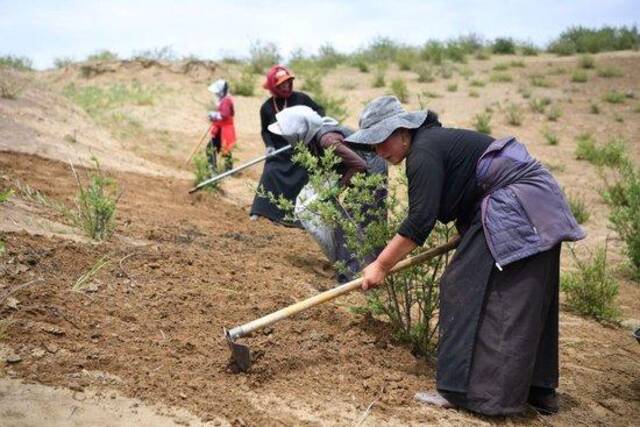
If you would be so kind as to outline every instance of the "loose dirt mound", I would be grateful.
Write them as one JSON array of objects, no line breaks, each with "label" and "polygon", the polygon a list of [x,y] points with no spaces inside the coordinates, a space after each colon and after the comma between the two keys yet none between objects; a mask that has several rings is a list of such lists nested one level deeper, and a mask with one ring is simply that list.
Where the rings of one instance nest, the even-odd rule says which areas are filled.
[{"label": "loose dirt mound", "polygon": [[[67,144],[57,137],[83,123],[88,134],[106,147],[100,159],[124,190],[118,213],[116,237],[102,244],[67,238],[67,233],[80,234],[53,210],[17,194],[11,207],[70,228],[50,233],[32,233],[24,224],[3,235],[8,248],[1,265],[0,297],[26,282],[41,279],[11,295],[0,307],[0,319],[9,319],[3,342],[14,355],[1,369],[1,374],[38,384],[61,386],[74,390],[78,399],[94,392],[109,396],[113,389],[129,398],[186,409],[206,421],[239,425],[408,425],[428,424],[459,425],[515,424],[520,425],[632,425],[640,402],[640,348],[624,329],[606,326],[563,312],[561,318],[561,414],[544,419],[532,413],[506,419],[481,418],[462,411],[446,411],[423,407],[412,401],[415,391],[434,387],[434,368],[430,362],[414,358],[409,349],[393,340],[387,323],[353,314],[348,309],[364,300],[358,293],[311,310],[244,339],[257,356],[250,373],[234,374],[228,363],[229,351],[222,337],[222,327],[235,326],[312,295],[334,283],[313,271],[324,265],[323,256],[304,232],[249,220],[247,208],[260,169],[249,172],[240,180],[232,180],[224,187],[226,196],[210,193],[186,194],[192,182],[181,178],[187,169],[181,165],[201,132],[193,130],[207,100],[206,86],[183,74],[141,65],[133,70],[125,67],[93,77],[85,84],[100,85],[145,76],[172,89],[150,107],[123,107],[127,114],[146,122],[138,145],[99,126],[58,94],[70,80],[80,84],[77,72],[64,78],[64,70],[29,77],[34,81],[22,100],[0,100],[0,135],[4,151],[0,154],[1,188],[20,182],[69,207],[77,191],[61,147]],[[572,136],[592,124],[587,108],[590,97],[611,83],[599,80],[584,91],[565,90],[558,74],[555,88],[544,90],[563,102],[564,114],[571,118],[559,147],[545,146],[538,133],[541,119],[531,113],[522,129],[512,129],[498,122],[496,134],[518,133],[541,160],[565,165],[558,178],[569,190],[585,190],[593,217],[586,225],[590,247],[602,242],[607,233],[606,209],[593,189],[598,172],[573,158]],[[262,152],[256,115],[261,98],[238,98],[239,159],[254,157]],[[432,101],[445,121],[469,126],[471,102],[481,102],[458,93]],[[364,100],[379,95],[356,70],[340,69],[328,77],[329,90],[339,91],[338,82],[360,82],[349,102],[354,114]],[[637,284],[623,281],[620,300],[625,319],[640,319],[640,292]],[[634,112],[624,109],[625,124],[610,122],[596,128],[598,134],[620,132],[632,140],[640,134]],[[625,69],[625,85],[637,85],[637,76],[629,77],[639,56],[599,57]],[[513,99],[518,81],[512,85],[485,87],[482,99]],[[159,154],[154,138],[161,129],[171,136],[190,136]],[[76,281],[103,257],[108,263],[87,282],[85,291],[71,291]],[[42,140],[52,149],[22,150],[36,132],[54,132],[47,129],[59,129]],[[528,63],[532,70],[569,66],[565,62],[543,58]],[[493,64],[472,64],[479,76]],[[76,125],[64,128],[64,118],[69,112]],[[432,90],[444,92],[445,83],[437,82]],[[619,241],[611,251],[621,260]],[[7,219],[19,214],[0,208]],[[37,116],[50,109],[42,124]]]}]

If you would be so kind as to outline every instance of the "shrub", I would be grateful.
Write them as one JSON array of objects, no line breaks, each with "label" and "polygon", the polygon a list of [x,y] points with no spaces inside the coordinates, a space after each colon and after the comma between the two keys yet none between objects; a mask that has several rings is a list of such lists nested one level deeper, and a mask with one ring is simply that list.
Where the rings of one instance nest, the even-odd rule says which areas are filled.
[{"label": "shrub", "polygon": [[585,71],[577,69],[572,72],[571,81],[574,82],[579,83],[583,83],[587,82],[588,78],[588,74]]},{"label": "shrub", "polygon": [[14,100],[18,98],[22,92],[24,88],[24,86],[20,84],[15,80],[7,76],[3,76],[0,80],[0,98],[6,99],[10,99]]},{"label": "shrub", "polygon": [[596,115],[600,113],[600,109],[598,105],[597,104],[592,102],[590,105],[590,113],[592,114],[596,114]]},{"label": "shrub", "polygon": [[590,213],[587,208],[583,198],[579,196],[566,195],[567,201],[572,212],[578,224],[582,224],[586,222],[590,217]]},{"label": "shrub", "polygon": [[177,55],[171,46],[165,46],[134,52],[133,57],[134,60],[168,61],[169,62],[177,60]]},{"label": "shrub", "polygon": [[513,60],[509,62],[509,66],[513,68],[523,68],[525,67],[525,63],[523,61],[519,61]]},{"label": "shrub", "polygon": [[535,74],[529,77],[532,85],[535,87],[541,87],[548,88],[553,86],[544,76]]},{"label": "shrub", "polygon": [[385,86],[385,80],[386,66],[382,64],[379,64],[374,74],[374,79],[372,85],[375,88],[380,88]]},{"label": "shrub", "polygon": [[58,69],[64,68],[70,65],[74,62],[72,58],[70,57],[60,57],[54,59],[54,66],[57,70]]},{"label": "shrub", "polygon": [[458,88],[458,84],[456,83],[452,83],[447,86],[447,91],[452,92],[456,92]]},{"label": "shrub", "polygon": [[548,145],[556,146],[559,142],[559,138],[555,132],[548,128],[544,128],[541,132],[546,141]]},{"label": "shrub", "polygon": [[518,91],[522,96],[525,99],[529,99],[531,96],[531,89],[525,86],[521,86]]},{"label": "shrub", "polygon": [[416,52],[412,49],[408,48],[401,48],[397,52],[395,60],[399,67],[400,71],[407,71],[411,70],[413,66],[418,60],[418,56]]},{"label": "shrub", "polygon": [[[199,153],[193,156],[192,161],[194,175],[194,186],[196,186],[202,182],[216,175],[218,171],[212,169],[205,154]],[[209,191],[214,191],[219,187],[217,182],[210,185],[205,186],[202,190]],[[207,144],[207,148],[204,150],[206,151],[211,149],[209,144]]]},{"label": "shrub", "polygon": [[508,69],[509,69],[509,64],[504,62],[502,63],[497,63],[493,66],[493,70],[498,71],[504,71]]},{"label": "shrub", "polygon": [[582,315],[594,318],[599,321],[614,321],[620,316],[615,300],[618,293],[618,285],[613,276],[607,268],[607,249],[605,244],[605,248],[599,248],[588,262],[580,261],[570,245],[570,248],[577,265],[577,271],[561,276],[561,288],[565,293],[567,306],[572,310]]},{"label": "shrub", "polygon": [[553,53],[564,54],[568,52],[573,53],[594,53],[606,51],[637,49],[640,47],[640,36],[635,26],[628,28],[625,26],[618,27],[605,26],[599,29],[592,29],[580,26],[572,27],[560,34],[560,36],[549,45],[549,51]]},{"label": "shrub", "polygon": [[231,91],[234,95],[243,96],[248,96],[246,97],[254,96],[255,92],[255,74],[253,74],[250,68],[246,67],[242,70],[239,80],[231,79],[230,82],[230,87]]},{"label": "shrub", "polygon": [[512,78],[510,74],[497,72],[491,74],[490,79],[491,82],[512,82]]},{"label": "shrub", "polygon": [[72,83],[66,86],[63,90],[63,95],[77,104],[86,111],[93,117],[98,117],[103,116],[111,109],[129,104],[140,105],[153,105],[156,97],[159,92],[159,88],[150,88],[142,86],[138,81],[134,81],[131,85],[119,84],[113,84],[105,88],[94,86],[85,86],[79,87]]},{"label": "shrub", "polygon": [[364,73],[368,73],[369,71],[369,65],[365,59],[361,56],[360,55],[356,55],[354,59],[353,64],[360,72]]},{"label": "shrub", "polygon": [[469,97],[477,98],[481,96],[480,95],[478,91],[474,90],[470,90],[468,94]]},{"label": "shrub", "polygon": [[32,60],[26,57],[15,56],[11,55],[0,56],[0,68],[10,68],[21,71],[28,71],[32,69]]},{"label": "shrub", "polygon": [[534,44],[530,43],[524,43],[520,45],[521,53],[522,55],[527,56],[537,56],[539,52],[539,50]]},{"label": "shrub", "polygon": [[595,66],[595,60],[592,55],[585,54],[580,57],[579,62],[579,66],[584,69],[593,69]]},{"label": "shrub", "polygon": [[506,116],[508,124],[514,126],[519,126],[522,124],[523,116],[522,112],[518,106],[514,103],[510,103],[506,108]]},{"label": "shrub", "polygon": [[480,80],[470,80],[472,81],[468,84],[472,87],[483,87],[487,84],[486,83]]},{"label": "shrub", "polygon": [[117,204],[120,197],[117,193],[117,185],[114,179],[106,176],[101,169],[98,160],[94,157],[95,170],[88,177],[89,181],[87,185],[83,185],[78,175],[73,167],[72,168],[78,188],[78,193],[76,197],[76,204],[75,221],[76,225],[83,229],[86,235],[95,240],[105,240],[111,235],[115,227],[115,217]]},{"label": "shrub", "polygon": [[542,97],[544,98],[532,98],[529,102],[529,104],[532,110],[533,111],[537,113],[543,114],[544,113],[546,108],[551,102],[550,98],[546,97]]},{"label": "shrub", "polygon": [[597,73],[598,76],[603,78],[607,78],[620,77],[623,75],[622,71],[616,68],[612,67],[604,67],[602,68],[598,68]]},{"label": "shrub", "polygon": [[249,64],[251,65],[253,73],[261,74],[274,65],[279,63],[281,59],[278,49],[275,43],[271,42],[265,42],[258,40],[252,42],[249,49],[250,55]]},{"label": "shrub", "polygon": [[405,103],[408,101],[409,95],[408,90],[406,84],[404,80],[400,78],[392,80],[390,88],[392,93],[398,98],[400,102]]},{"label": "shrub", "polygon": [[596,146],[595,139],[589,134],[583,134],[577,137],[576,158],[579,160],[585,160],[597,166],[616,166],[621,164],[626,158],[626,145],[624,140],[620,138],[613,138],[608,143],[601,147]]},{"label": "shrub", "polygon": [[626,98],[625,94],[621,92],[619,92],[615,90],[610,90],[603,96],[603,100],[609,103],[615,104],[624,103]]},{"label": "shrub", "polygon": [[491,56],[491,53],[489,49],[481,49],[477,51],[475,55],[475,59],[480,60],[489,60]]},{"label": "shrub", "polygon": [[442,78],[447,79],[451,78],[453,75],[453,68],[450,66],[446,64],[442,64],[439,70],[440,74]]},{"label": "shrub", "polygon": [[111,51],[107,50],[101,50],[91,54],[87,57],[87,61],[106,61],[117,60],[119,56],[115,53]]},{"label": "shrub", "polygon": [[421,55],[424,60],[429,61],[436,65],[441,65],[445,57],[445,49],[441,42],[432,40],[426,42],[421,51]]},{"label": "shrub", "polygon": [[474,122],[473,124],[476,130],[482,133],[489,134],[491,133],[490,120],[491,122],[491,113],[487,112],[479,113],[474,116]]},{"label": "shrub", "polygon": [[516,54],[516,45],[512,38],[496,38],[492,45],[492,52],[496,54]]},{"label": "shrub", "polygon": [[562,110],[556,105],[552,105],[546,112],[546,116],[547,120],[552,121],[554,122],[558,120],[562,114]]},{"label": "shrub", "polygon": [[418,76],[417,81],[421,83],[426,83],[433,82],[435,79],[433,73],[433,69],[425,63],[421,63],[416,66],[414,70]]}]

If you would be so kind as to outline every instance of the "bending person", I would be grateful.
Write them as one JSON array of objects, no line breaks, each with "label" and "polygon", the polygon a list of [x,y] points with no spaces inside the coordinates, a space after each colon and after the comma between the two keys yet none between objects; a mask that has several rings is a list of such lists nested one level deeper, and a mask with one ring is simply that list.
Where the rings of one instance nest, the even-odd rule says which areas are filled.
[{"label": "bending person", "polygon": [[228,83],[224,80],[218,79],[207,88],[214,96],[214,101],[216,110],[208,112],[208,117],[211,122],[211,139],[206,150],[212,175],[218,174],[217,158],[217,154],[221,155],[224,161],[223,169],[226,171],[233,168],[232,150],[236,142],[236,135],[234,121],[235,110],[233,100],[229,93],[229,88]]},{"label": "bending person", "polygon": [[[297,105],[306,105],[322,116],[324,115],[324,109],[313,101],[309,96],[301,92],[293,91],[294,74],[283,65],[274,65],[267,74],[264,87],[269,90],[272,96],[265,101],[260,109],[261,127],[261,135],[268,154],[287,145],[287,141],[283,138],[270,132],[267,127],[276,121],[276,114],[285,109]],[[291,162],[292,150],[288,150],[266,160],[259,184],[264,190],[277,196],[282,195],[293,202],[300,191],[307,181],[308,177],[305,169]],[[261,216],[283,225],[292,226],[298,226],[284,221],[284,213],[267,199],[256,194],[250,212],[251,219],[254,220]]]},{"label": "bending person", "polygon": [[[348,143],[343,140],[354,132],[338,124],[336,120],[328,117],[324,118],[307,106],[294,106],[276,114],[277,121],[268,127],[270,132],[280,135],[293,144],[304,142],[312,155],[321,158],[327,149],[332,149],[341,161],[335,166],[339,177],[337,185],[345,187],[350,185],[352,177],[359,172],[384,175],[386,184],[387,165],[374,151],[372,146]],[[361,270],[361,262],[366,265],[376,257],[379,251],[364,256],[362,260],[351,250],[347,246],[346,232],[339,226],[334,228],[322,223],[318,215],[307,211],[306,206],[315,199],[316,193],[309,182],[302,190],[296,201],[296,215],[305,227],[319,244],[331,262],[342,261],[346,270],[338,272],[337,279],[341,284],[350,280]],[[342,205],[337,198],[333,201],[343,218],[353,222],[353,217],[364,218],[356,227],[358,232],[362,232],[368,223],[375,219],[370,215],[355,215]],[[384,206],[387,188],[376,191],[372,206],[362,206],[363,213],[380,211]]]},{"label": "bending person", "polygon": [[423,244],[437,220],[446,223],[454,220],[462,239],[455,255],[443,275],[440,284],[440,336],[437,367],[437,393],[418,393],[416,399],[442,406],[458,406],[487,415],[505,415],[525,411],[527,402],[543,413],[553,413],[559,410],[555,390],[558,385],[558,290],[561,242],[581,240],[585,236],[572,214],[555,179],[515,138],[496,139],[474,131],[442,127],[434,112],[406,112],[395,97],[381,97],[367,104],[360,118],[360,130],[349,137],[347,141],[373,145],[378,154],[394,165],[406,160],[409,195],[409,213],[396,234],[373,263],[363,269],[363,290],[382,284],[388,271],[417,246]]}]

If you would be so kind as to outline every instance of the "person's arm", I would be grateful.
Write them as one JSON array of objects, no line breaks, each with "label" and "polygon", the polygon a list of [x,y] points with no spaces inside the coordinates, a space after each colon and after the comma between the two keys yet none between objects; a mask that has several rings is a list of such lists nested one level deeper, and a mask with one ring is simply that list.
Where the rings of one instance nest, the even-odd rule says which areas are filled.
[{"label": "person's arm", "polygon": [[327,149],[333,147],[336,155],[341,158],[346,170],[340,179],[340,185],[343,186],[348,185],[353,175],[357,173],[366,171],[367,165],[366,161],[363,159],[346,145],[343,143],[344,137],[340,134],[336,132],[329,132],[321,137],[319,143],[323,149]]},{"label": "person's arm", "polygon": [[399,234],[396,234],[379,255],[376,260],[371,263],[364,269],[362,275],[363,279],[361,287],[364,291],[383,283],[384,280],[389,271],[401,260],[407,256],[417,246],[415,242],[410,239]]}]

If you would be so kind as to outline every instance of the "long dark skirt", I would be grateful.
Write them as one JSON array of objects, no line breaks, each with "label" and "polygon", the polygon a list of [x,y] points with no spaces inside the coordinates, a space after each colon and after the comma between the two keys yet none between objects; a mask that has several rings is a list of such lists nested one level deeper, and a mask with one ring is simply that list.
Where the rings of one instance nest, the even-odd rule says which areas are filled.
[{"label": "long dark skirt", "polygon": [[[481,229],[475,222],[465,235],[459,251],[442,281],[441,314],[442,329],[438,365],[438,391],[453,403],[470,410],[489,415],[504,415],[524,412],[531,386],[553,389],[558,386],[558,298],[560,246],[510,264],[500,271],[494,266]],[[470,292],[477,301],[459,297]]]},{"label": "long dark skirt", "polygon": [[[293,163],[290,152],[281,153],[277,156],[266,161],[259,184],[265,191],[273,194],[277,197],[282,195],[294,203],[296,198],[303,186],[307,183],[308,177],[306,170],[298,165]],[[284,217],[284,213],[267,199],[256,195],[251,208],[250,215],[256,215],[265,217],[275,221],[281,221]]]}]

